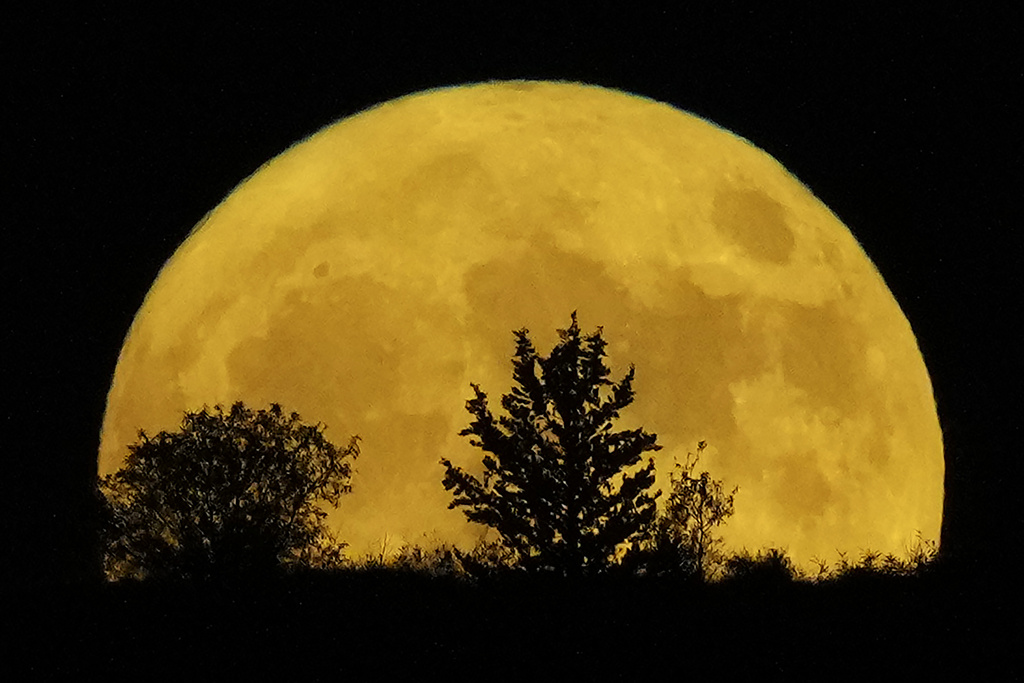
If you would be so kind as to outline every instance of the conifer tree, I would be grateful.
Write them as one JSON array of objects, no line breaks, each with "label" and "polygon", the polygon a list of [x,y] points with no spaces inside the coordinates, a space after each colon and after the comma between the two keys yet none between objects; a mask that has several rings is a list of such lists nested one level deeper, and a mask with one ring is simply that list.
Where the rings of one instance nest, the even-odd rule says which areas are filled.
[{"label": "conifer tree", "polygon": [[515,332],[516,348],[513,360],[513,388],[500,402],[507,414],[496,418],[489,409],[487,396],[478,385],[472,385],[476,397],[466,402],[473,422],[459,434],[471,437],[471,444],[483,450],[483,482],[445,459],[443,486],[454,494],[449,509],[462,508],[468,520],[495,528],[502,542],[526,568],[551,570],[571,576],[600,571],[613,563],[617,548],[639,542],[655,519],[657,493],[650,493],[655,478],[653,458],[637,469],[644,453],[660,449],[655,436],[640,429],[612,431],[613,423],[633,400],[633,365],[619,382],[611,382],[601,327],[591,335],[582,335],[574,311],[569,329],[559,331],[560,341],[547,357],[538,356],[525,328]]}]

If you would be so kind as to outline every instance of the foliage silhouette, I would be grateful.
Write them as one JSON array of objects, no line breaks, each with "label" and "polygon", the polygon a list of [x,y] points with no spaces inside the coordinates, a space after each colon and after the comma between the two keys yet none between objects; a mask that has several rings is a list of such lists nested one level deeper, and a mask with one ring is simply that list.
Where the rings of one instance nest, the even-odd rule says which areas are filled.
[{"label": "foliage silhouette", "polygon": [[652,532],[626,560],[635,570],[645,574],[683,574],[706,580],[713,578],[716,569],[725,559],[720,550],[722,539],[714,533],[734,512],[734,499],[739,487],[726,494],[721,481],[712,478],[706,470],[696,475],[694,470],[707,445],[706,441],[699,441],[696,454],[690,453],[685,463],[677,463],[670,476],[671,488],[664,508],[656,519]]},{"label": "foliage silhouette", "polygon": [[818,559],[814,560],[818,571],[815,579],[819,581],[843,581],[889,577],[921,577],[935,570],[939,550],[935,542],[925,538],[918,532],[913,544],[907,547],[902,558],[891,553],[883,555],[879,552],[869,549],[861,551],[860,560],[851,560],[844,551],[838,553],[839,559],[831,568],[825,561]]},{"label": "foliage silhouette", "polygon": [[591,335],[582,335],[574,311],[569,329],[559,330],[560,341],[546,358],[538,355],[525,328],[515,332],[516,348],[513,360],[514,387],[501,401],[507,414],[496,419],[488,407],[486,394],[474,383],[475,396],[466,406],[474,420],[459,434],[471,437],[471,443],[485,452],[483,482],[445,459],[444,489],[455,492],[449,509],[461,507],[468,520],[495,528],[502,543],[523,567],[572,575],[601,571],[611,565],[619,547],[640,541],[655,519],[657,495],[648,493],[654,482],[654,461],[634,470],[645,452],[660,450],[655,436],[640,429],[612,432],[613,423],[634,398],[632,365],[621,382],[610,382],[601,327]]},{"label": "foliage silhouette", "polygon": [[425,549],[417,545],[406,545],[401,547],[397,555],[386,565],[400,572],[421,573],[436,577],[441,576],[458,577],[463,574],[459,551],[452,546],[445,544]]},{"label": "foliage silhouette", "polygon": [[180,431],[150,437],[140,430],[137,444],[131,445],[123,468],[99,481],[104,512],[101,527],[105,569],[109,579],[150,577],[207,579],[219,576],[266,573],[292,563],[326,566],[339,564],[343,546],[335,541],[324,524],[323,502],[336,507],[341,496],[350,490],[351,460],[358,456],[358,437],[353,437],[346,448],[339,449],[324,437],[322,425],[303,425],[297,413],[285,414],[276,403],[267,410],[253,411],[237,401],[227,412],[220,407],[185,413]]},{"label": "foliage silhouette", "polygon": [[674,472],[670,475],[671,489],[665,507],[657,521],[654,534],[657,541],[679,549],[683,560],[695,574],[705,579],[711,578],[712,568],[722,560],[720,549],[722,539],[714,532],[734,513],[734,499],[739,487],[726,494],[720,480],[712,479],[706,470],[695,476],[694,470],[707,445],[706,441],[699,441],[696,454],[689,454],[685,464],[677,463]]},{"label": "foliage silhouette", "polygon": [[802,576],[784,549],[774,548],[768,548],[755,554],[745,551],[731,556],[725,560],[725,580],[733,582],[742,582],[749,585],[760,586],[778,585],[791,583]]}]

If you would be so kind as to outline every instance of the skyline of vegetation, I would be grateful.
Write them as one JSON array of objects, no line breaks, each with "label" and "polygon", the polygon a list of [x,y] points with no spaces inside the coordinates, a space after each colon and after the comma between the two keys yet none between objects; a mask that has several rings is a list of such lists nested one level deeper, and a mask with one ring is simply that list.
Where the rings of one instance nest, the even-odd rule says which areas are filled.
[{"label": "skyline of vegetation", "polygon": [[525,328],[514,332],[513,387],[500,401],[506,413],[495,418],[479,385],[472,385],[476,396],[465,404],[473,422],[459,433],[485,453],[483,481],[442,458],[445,473],[439,484],[453,494],[449,509],[461,508],[469,521],[493,528],[499,536],[467,551],[444,543],[431,547],[403,544],[390,558],[385,550],[356,559],[345,556],[345,539],[336,539],[325,523],[324,504],[335,507],[352,488],[351,460],[360,454],[357,435],[341,450],[324,438],[322,424],[304,425],[297,413],[286,414],[279,405],[255,411],[237,401],[227,412],[220,406],[185,413],[180,431],[150,437],[141,431],[122,469],[99,479],[104,572],[108,578],[159,576],[179,578],[275,571],[285,566],[327,569],[369,567],[425,570],[429,573],[474,575],[485,572],[528,570],[574,576],[596,573],[691,576],[703,581],[764,573],[819,580],[852,572],[919,573],[937,557],[937,543],[919,536],[902,557],[862,548],[859,559],[838,551],[834,563],[814,557],[815,572],[798,570],[782,547],[724,550],[719,530],[733,513],[738,489],[695,469],[708,444],[703,441],[670,474],[668,495],[658,507],[653,457],[640,467],[641,455],[661,449],[656,436],[641,429],[612,432],[612,424],[633,400],[633,365],[619,382],[610,381],[602,329],[583,335],[573,311],[569,328],[558,331],[560,340],[548,356],[538,355]]}]

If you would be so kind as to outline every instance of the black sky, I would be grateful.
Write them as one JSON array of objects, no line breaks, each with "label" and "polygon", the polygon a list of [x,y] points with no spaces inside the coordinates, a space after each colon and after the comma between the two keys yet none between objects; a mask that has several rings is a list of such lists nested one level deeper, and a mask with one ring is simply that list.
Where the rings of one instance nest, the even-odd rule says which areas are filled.
[{"label": "black sky", "polygon": [[341,3],[331,12],[235,13],[145,9],[136,15],[99,10],[36,9],[8,20],[3,41],[4,110],[12,113],[3,136],[5,325],[4,499],[5,569],[14,577],[75,578],[87,563],[87,501],[106,394],[123,337],[158,270],[195,223],[243,178],[294,142],[335,120],[382,101],[427,88],[490,79],[523,78],[576,80],[631,91],[692,111],[753,141],[797,176],[849,226],[878,267],[914,328],[933,379],[947,444],[947,545],[972,561],[992,561],[991,551],[1017,537],[1021,518],[1016,482],[1020,414],[1018,334],[1020,280],[1017,196],[1021,190],[1021,36],[1014,17],[971,10],[806,11],[750,10],[719,2],[714,10],[617,10],[582,14],[568,10],[493,9],[486,3],[469,15],[433,8],[357,11]]}]

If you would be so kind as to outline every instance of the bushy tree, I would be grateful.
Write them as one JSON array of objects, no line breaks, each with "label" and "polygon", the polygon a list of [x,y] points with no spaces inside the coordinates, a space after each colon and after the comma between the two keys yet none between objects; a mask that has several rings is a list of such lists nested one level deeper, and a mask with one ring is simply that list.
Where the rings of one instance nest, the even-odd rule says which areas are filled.
[{"label": "bushy tree", "polygon": [[738,487],[727,494],[720,480],[713,479],[707,471],[695,473],[696,466],[707,445],[702,440],[698,445],[696,454],[689,454],[685,463],[677,463],[670,477],[671,485],[669,495],[651,536],[645,544],[646,554],[644,562],[654,572],[684,572],[703,578],[710,578],[713,566],[721,560],[719,549],[721,540],[716,531],[734,511],[734,500]]},{"label": "bushy tree", "polygon": [[290,563],[312,563],[340,560],[340,547],[325,526],[323,504],[337,506],[342,495],[350,490],[351,460],[359,454],[356,436],[341,450],[325,438],[322,425],[303,425],[297,413],[286,414],[276,403],[267,410],[251,410],[238,401],[227,412],[220,407],[185,413],[180,431],[149,436],[140,431],[138,443],[129,446],[124,467],[99,481],[105,511],[102,528],[105,568],[109,578],[157,576],[200,579],[226,575],[268,572]]},{"label": "bushy tree", "polygon": [[448,508],[462,508],[468,520],[495,528],[502,542],[523,566],[574,575],[601,570],[613,563],[617,549],[641,539],[655,519],[657,494],[649,493],[654,481],[654,461],[635,469],[645,452],[660,450],[655,435],[641,430],[612,431],[613,422],[634,399],[632,365],[621,381],[611,382],[601,327],[591,335],[582,334],[574,311],[569,329],[559,331],[560,341],[547,357],[538,356],[525,328],[515,332],[516,348],[513,360],[513,389],[501,399],[507,415],[496,418],[489,409],[486,394],[474,383],[475,397],[466,403],[473,422],[460,434],[471,437],[471,444],[483,450],[483,482],[445,459],[443,485],[455,495]]}]

